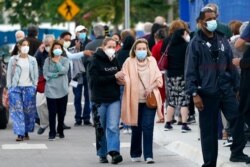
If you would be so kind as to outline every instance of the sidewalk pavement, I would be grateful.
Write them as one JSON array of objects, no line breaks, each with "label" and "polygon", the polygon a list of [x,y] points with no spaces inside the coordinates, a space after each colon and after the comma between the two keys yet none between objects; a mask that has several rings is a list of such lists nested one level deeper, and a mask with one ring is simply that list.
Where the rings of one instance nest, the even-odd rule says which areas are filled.
[{"label": "sidewalk pavement", "polygon": [[[199,131],[198,122],[196,118],[196,123],[189,125],[189,126],[192,130],[191,132],[185,133],[181,133],[181,126],[176,124],[173,124],[173,130],[169,131],[164,131],[164,123],[157,123],[155,124],[154,135],[154,142],[165,147],[167,149],[179,155],[184,157],[200,166],[203,164],[203,161],[201,149],[201,144],[199,138]],[[218,140],[218,152],[217,167],[250,167],[250,164],[248,165],[244,163],[233,163],[229,161],[230,153],[230,147],[223,147],[223,143],[227,140]],[[250,148],[248,143],[247,146],[244,150],[244,153],[248,154],[250,157]]]}]

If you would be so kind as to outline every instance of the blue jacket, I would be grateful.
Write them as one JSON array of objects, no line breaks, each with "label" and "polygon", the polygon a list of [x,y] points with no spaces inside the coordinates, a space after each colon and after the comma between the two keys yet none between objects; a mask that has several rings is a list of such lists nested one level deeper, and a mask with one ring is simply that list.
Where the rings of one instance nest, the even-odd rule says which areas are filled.
[{"label": "blue jacket", "polygon": [[217,61],[214,60],[211,53],[210,44],[203,40],[201,36],[201,30],[199,30],[192,40],[191,40],[186,52],[185,73],[185,78],[187,90],[190,95],[196,92],[204,94],[211,95],[218,93],[220,91],[226,94],[233,93],[239,90],[240,81],[240,77],[235,66],[232,63],[232,57],[233,59],[232,51],[230,47],[229,43],[225,37],[221,33],[215,32],[217,36],[218,52],[218,56]]},{"label": "blue jacket", "polygon": [[[7,74],[7,88],[18,86],[18,84],[20,77],[22,69],[21,68],[17,63],[19,59],[19,55],[15,55],[17,56],[12,56],[9,61],[8,65]],[[35,58],[29,55],[28,57],[29,61],[29,73],[31,81],[33,86],[37,86],[38,78],[38,69],[37,62]],[[14,67],[15,66],[17,67]]]}]

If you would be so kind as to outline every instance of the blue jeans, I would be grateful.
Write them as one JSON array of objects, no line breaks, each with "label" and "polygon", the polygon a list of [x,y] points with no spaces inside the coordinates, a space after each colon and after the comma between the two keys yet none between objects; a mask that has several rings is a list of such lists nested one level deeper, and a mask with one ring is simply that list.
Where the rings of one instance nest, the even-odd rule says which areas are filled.
[{"label": "blue jeans", "polygon": [[137,157],[141,157],[142,151],[142,134],[143,136],[143,153],[145,161],[146,159],[147,158],[153,158],[153,138],[154,122],[156,111],[156,109],[151,109],[147,107],[145,103],[139,103],[138,120],[138,126],[133,126],[131,127],[132,131],[131,141],[130,156],[133,158]]},{"label": "blue jeans", "polygon": [[116,102],[108,103],[101,103],[100,107],[98,109],[98,114],[100,117],[100,121],[101,125],[104,130],[104,136],[103,134],[100,144],[101,142],[101,146],[97,151],[97,155],[101,157],[105,157],[110,151],[115,151],[120,152],[120,132],[119,128],[120,116],[121,112],[120,111],[121,104],[120,101],[114,101]]},{"label": "blue jeans", "polygon": [[[87,81],[86,75],[83,75],[83,84],[77,84],[79,85],[75,88],[73,88],[74,98],[75,114],[75,120],[77,123],[81,123],[83,119],[84,123],[85,122],[90,120],[90,113],[91,111],[90,106],[89,93]],[[82,103],[81,105],[82,99],[82,90],[84,86],[84,97],[85,101],[84,104],[84,108],[82,111]]]}]

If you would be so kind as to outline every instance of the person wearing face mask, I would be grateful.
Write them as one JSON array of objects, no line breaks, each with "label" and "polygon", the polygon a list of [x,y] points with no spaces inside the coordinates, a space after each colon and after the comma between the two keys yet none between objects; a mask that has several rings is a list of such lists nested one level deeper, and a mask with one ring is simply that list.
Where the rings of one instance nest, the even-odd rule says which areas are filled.
[{"label": "person wearing face mask", "polygon": [[[43,66],[45,61],[48,56],[49,58],[50,49],[55,39],[54,35],[46,35],[43,40],[43,43],[42,43],[37,51],[34,56],[36,58],[38,65],[39,75],[38,86],[41,82],[45,82],[44,79],[45,81],[43,74]],[[37,103],[36,102],[37,107],[37,111],[40,121],[40,126],[37,132],[40,135],[44,133],[49,124],[48,112],[45,94],[44,95],[44,91],[38,90],[37,89],[37,93],[36,97]]]},{"label": "person wearing face mask", "polygon": [[[68,79],[67,75],[69,68],[69,62],[68,58],[64,57],[65,52],[63,49],[63,45],[58,41],[54,41],[54,42],[51,47],[50,52],[50,57],[46,58],[43,68],[43,73],[45,80],[46,78],[45,93],[49,114],[49,127],[50,129],[49,134],[49,138],[47,138],[51,141],[55,140],[56,135],[56,131],[59,135],[59,138],[64,138],[64,120],[66,112],[68,97]],[[56,130],[56,115],[58,115],[58,119],[57,132]]]},{"label": "person wearing face mask", "polygon": [[100,163],[108,163],[107,155],[110,155],[112,158],[112,164],[118,164],[123,160],[120,154],[120,132],[119,128],[120,114],[120,87],[118,84],[123,80],[124,76],[119,67],[118,62],[115,56],[116,41],[110,37],[106,37],[103,41],[102,47],[97,49],[92,58],[88,66],[89,86],[91,94],[91,101],[93,104],[92,110],[94,122],[96,130],[96,148]]},{"label": "person wearing face mask", "polygon": [[229,123],[229,127],[233,138],[233,143],[230,148],[231,152],[230,161],[235,162],[250,162],[250,158],[245,154],[243,152],[246,142],[244,135],[244,124],[242,116],[238,110],[238,102],[236,98],[236,95],[239,90],[239,74],[236,68],[232,63],[233,54],[228,41],[226,37],[219,32],[215,31],[217,26],[216,15],[214,11],[208,8],[203,8],[200,13],[197,19],[201,28],[193,38],[188,46],[186,54],[185,75],[185,79],[187,91],[192,97],[195,105],[199,112],[199,119],[201,140],[201,144],[204,162],[203,167],[216,167],[218,151],[218,117],[220,109]]},{"label": "person wearing face mask", "polygon": [[[125,77],[122,82],[124,85],[124,91],[122,99],[122,114],[121,118],[124,123],[131,126],[132,131],[130,153],[131,158],[132,162],[137,162],[141,161],[142,152],[145,160],[147,164],[154,163],[153,154],[153,134],[155,115],[157,111],[158,119],[162,119],[163,117],[161,110],[162,105],[162,101],[159,89],[158,88],[163,86],[162,74],[158,68],[156,60],[152,56],[146,39],[141,38],[136,40],[131,49],[129,58],[127,58],[123,65],[122,70]],[[157,101],[157,108],[153,109],[148,107],[146,104],[146,98],[150,93],[154,93]]]},{"label": "person wearing face mask", "polygon": [[[18,30],[18,32],[17,30],[15,34],[16,42],[19,42],[21,40],[25,38],[25,34],[22,30]],[[17,55],[18,53],[18,48],[17,43],[16,44],[13,49],[11,53],[11,55]]]},{"label": "person wearing face mask", "polygon": [[[75,126],[81,126],[82,124],[90,126],[93,124],[90,121],[90,111],[91,113],[90,105],[88,83],[86,74],[86,70],[84,66],[84,62],[86,61],[86,57],[83,57],[85,58],[74,60],[73,59],[70,65],[71,65],[71,79],[77,82],[77,86],[73,88],[74,97],[75,115]],[[87,30],[84,26],[80,25],[78,26],[77,26],[75,30],[76,34],[76,39],[75,39],[71,41],[71,45],[69,49],[71,52],[75,53],[86,50],[85,49],[85,47],[91,40],[88,39],[87,34]],[[84,105],[82,108],[82,95],[84,92]]]},{"label": "person wearing face mask", "polygon": [[19,54],[11,57],[8,64],[7,75],[7,84],[9,100],[9,107],[10,115],[12,119],[13,123],[13,131],[17,136],[16,141],[29,140],[29,133],[34,131],[35,124],[36,102],[36,88],[38,80],[38,68],[36,59],[28,54],[29,50],[29,43],[27,39],[22,39],[18,43]]},{"label": "person wearing face mask", "polygon": [[168,56],[167,80],[167,88],[169,92],[168,101],[167,113],[167,117],[165,126],[165,130],[173,130],[172,123],[173,116],[175,111],[176,107],[180,106],[180,113],[179,124],[182,125],[181,130],[182,133],[190,132],[191,130],[187,124],[188,115],[189,111],[188,109],[189,101],[189,97],[185,90],[184,71],[185,59],[185,55],[186,49],[190,40],[189,32],[187,26],[185,22],[181,20],[176,20],[172,22],[172,23],[169,29],[169,38],[167,38]]}]

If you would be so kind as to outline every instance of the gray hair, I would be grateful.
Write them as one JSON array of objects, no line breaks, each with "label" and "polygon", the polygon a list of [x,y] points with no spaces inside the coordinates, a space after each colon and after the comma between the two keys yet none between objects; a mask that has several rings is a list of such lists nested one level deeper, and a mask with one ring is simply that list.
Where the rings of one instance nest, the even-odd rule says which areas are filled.
[{"label": "gray hair", "polygon": [[209,7],[213,9],[214,9],[214,11],[217,17],[219,14],[219,8],[217,4],[213,3],[209,3],[204,7]]},{"label": "gray hair", "polygon": [[249,23],[249,21],[245,21],[247,22],[243,22],[239,30],[241,36],[241,34],[242,34]]},{"label": "gray hair", "polygon": [[151,31],[153,24],[150,22],[146,22],[144,25],[144,32],[147,33],[151,33]]},{"label": "gray hair", "polygon": [[46,34],[48,35],[44,35],[43,42],[49,42],[51,40],[55,41],[53,40],[55,40],[55,36],[52,34]]},{"label": "gray hair", "polygon": [[104,36],[104,27],[100,24],[98,24],[94,26],[93,29],[94,33],[96,37],[100,36]]},{"label": "gray hair", "polygon": [[23,36],[24,38],[25,36],[25,35],[24,31],[20,30],[18,30],[17,32],[16,30],[15,36],[17,36],[19,34]]}]

